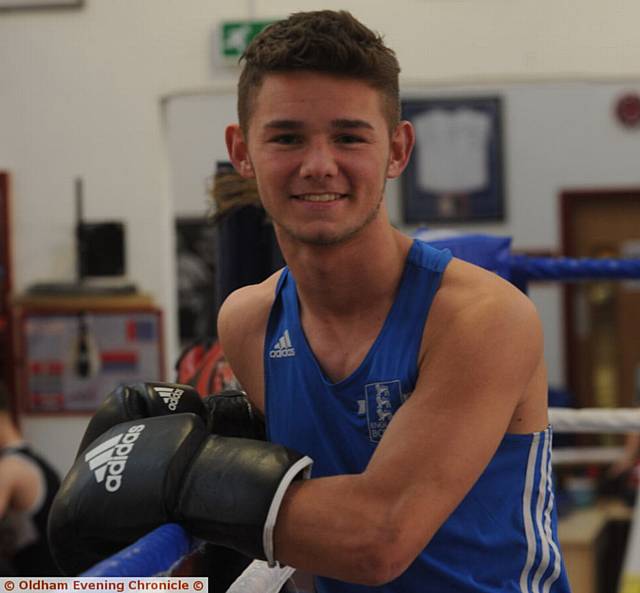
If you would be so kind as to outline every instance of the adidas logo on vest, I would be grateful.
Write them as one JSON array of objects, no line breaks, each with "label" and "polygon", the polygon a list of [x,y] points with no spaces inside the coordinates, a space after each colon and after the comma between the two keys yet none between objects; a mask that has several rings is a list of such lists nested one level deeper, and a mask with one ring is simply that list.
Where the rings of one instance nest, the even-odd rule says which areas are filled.
[{"label": "adidas logo on vest", "polygon": [[176,411],[178,405],[182,394],[184,393],[184,390],[178,388],[164,387],[154,387],[154,392],[155,390],[167,406],[171,411]]},{"label": "adidas logo on vest", "polygon": [[105,482],[105,487],[108,492],[115,492],[121,487],[122,475],[128,458],[145,425],[136,425],[129,428],[126,433],[121,433],[102,443],[85,454],[84,459],[89,465],[98,483]]},{"label": "adidas logo on vest", "polygon": [[285,330],[283,334],[279,339],[274,345],[272,350],[269,353],[270,358],[276,358],[291,357],[295,356],[295,349],[292,345],[288,330]]}]

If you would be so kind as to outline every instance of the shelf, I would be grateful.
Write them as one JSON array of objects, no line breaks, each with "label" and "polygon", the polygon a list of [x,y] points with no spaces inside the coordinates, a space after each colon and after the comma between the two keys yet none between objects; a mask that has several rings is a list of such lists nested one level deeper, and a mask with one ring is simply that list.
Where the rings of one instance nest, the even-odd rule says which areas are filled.
[{"label": "shelf", "polygon": [[69,311],[88,309],[114,310],[123,309],[150,308],[154,306],[153,300],[149,295],[142,293],[136,293],[125,295],[44,295],[22,295],[13,300],[13,306],[20,308],[37,309],[47,310],[51,309]]}]

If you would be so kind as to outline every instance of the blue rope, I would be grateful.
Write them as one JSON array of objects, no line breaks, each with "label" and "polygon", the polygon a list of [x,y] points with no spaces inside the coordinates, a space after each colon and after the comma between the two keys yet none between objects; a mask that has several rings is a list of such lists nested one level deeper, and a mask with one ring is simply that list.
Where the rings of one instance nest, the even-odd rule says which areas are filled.
[{"label": "blue rope", "polygon": [[519,278],[533,280],[563,280],[567,281],[585,279],[596,279],[607,278],[611,279],[640,278],[640,259],[600,259],[578,258],[539,258],[522,255],[512,255],[509,259],[510,271],[514,278]]},{"label": "blue rope", "polygon": [[81,575],[89,577],[135,577],[152,576],[163,573],[167,573],[178,561],[195,549],[197,543],[178,524],[166,524],[156,529],[114,555],[102,561]]}]

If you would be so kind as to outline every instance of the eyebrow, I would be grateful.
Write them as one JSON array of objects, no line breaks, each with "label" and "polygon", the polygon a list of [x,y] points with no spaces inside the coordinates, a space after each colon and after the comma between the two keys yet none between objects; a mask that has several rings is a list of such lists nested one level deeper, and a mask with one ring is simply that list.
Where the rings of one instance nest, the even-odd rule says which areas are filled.
[{"label": "eyebrow", "polygon": [[267,122],[264,126],[265,129],[288,130],[294,130],[301,129],[303,126],[302,122],[294,120],[274,120]]},{"label": "eyebrow", "polygon": [[[331,127],[337,129],[365,129],[374,130],[373,126],[365,120],[355,119],[336,119],[331,121]],[[281,120],[274,120],[267,122],[264,126],[265,129],[285,130],[298,130],[304,128],[303,122],[296,120],[289,120],[283,119]]]},{"label": "eyebrow", "polygon": [[373,130],[373,126],[365,120],[355,119],[338,119],[331,122],[332,127],[340,129],[368,129]]}]

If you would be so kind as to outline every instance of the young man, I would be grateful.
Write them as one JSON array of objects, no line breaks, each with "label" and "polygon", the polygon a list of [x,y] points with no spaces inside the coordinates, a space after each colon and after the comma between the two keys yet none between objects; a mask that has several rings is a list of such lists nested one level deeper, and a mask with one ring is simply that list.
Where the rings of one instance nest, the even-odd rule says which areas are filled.
[{"label": "young man", "polygon": [[46,538],[46,527],[49,509],[59,486],[59,479],[55,471],[47,462],[33,452],[23,439],[10,414],[9,407],[9,394],[4,384],[0,383],[0,531],[1,535],[0,556],[4,565],[5,575],[30,576],[34,575],[47,576],[54,576],[59,574],[51,556]]},{"label": "young man", "polygon": [[269,439],[309,455],[314,460],[313,479],[293,484],[287,491],[275,528],[275,553],[278,560],[316,574],[319,592],[362,591],[355,583],[382,587],[383,591],[569,591],[557,541],[550,468],[550,434],[547,417],[547,389],[541,328],[534,306],[512,286],[492,274],[411,240],[389,224],[384,202],[385,181],[399,176],[407,164],[415,140],[411,124],[399,119],[398,64],[392,51],[375,35],[345,12],[322,11],[296,14],[264,31],[248,48],[239,85],[239,124],[228,127],[225,137],[232,163],[243,176],[255,178],[264,207],[271,217],[288,267],[263,283],[238,290],[227,299],[219,315],[219,333],[225,354],[252,402],[266,414]]},{"label": "young man", "polygon": [[[264,30],[248,48],[239,86],[239,122],[225,132],[230,156],[240,175],[255,179],[264,207],[272,219],[287,267],[261,284],[242,288],[228,297],[219,314],[219,334],[226,355],[251,401],[266,415],[269,442],[262,442],[242,428],[231,437],[220,436],[219,397],[206,412],[188,387],[148,384],[126,387],[109,396],[90,424],[77,460],[53,505],[49,530],[56,558],[65,572],[77,573],[163,522],[176,521],[201,538],[315,574],[318,593],[348,593],[373,589],[388,593],[569,592],[557,541],[550,466],[551,437],[547,417],[547,390],[540,324],[533,305],[514,287],[494,275],[401,234],[389,223],[384,203],[384,184],[404,171],[414,143],[412,126],[399,118],[398,65],[392,50],[348,13],[323,11],[297,14]],[[235,396],[230,407],[251,419],[253,415],[244,400]],[[312,461],[311,479],[296,480]]]}]

